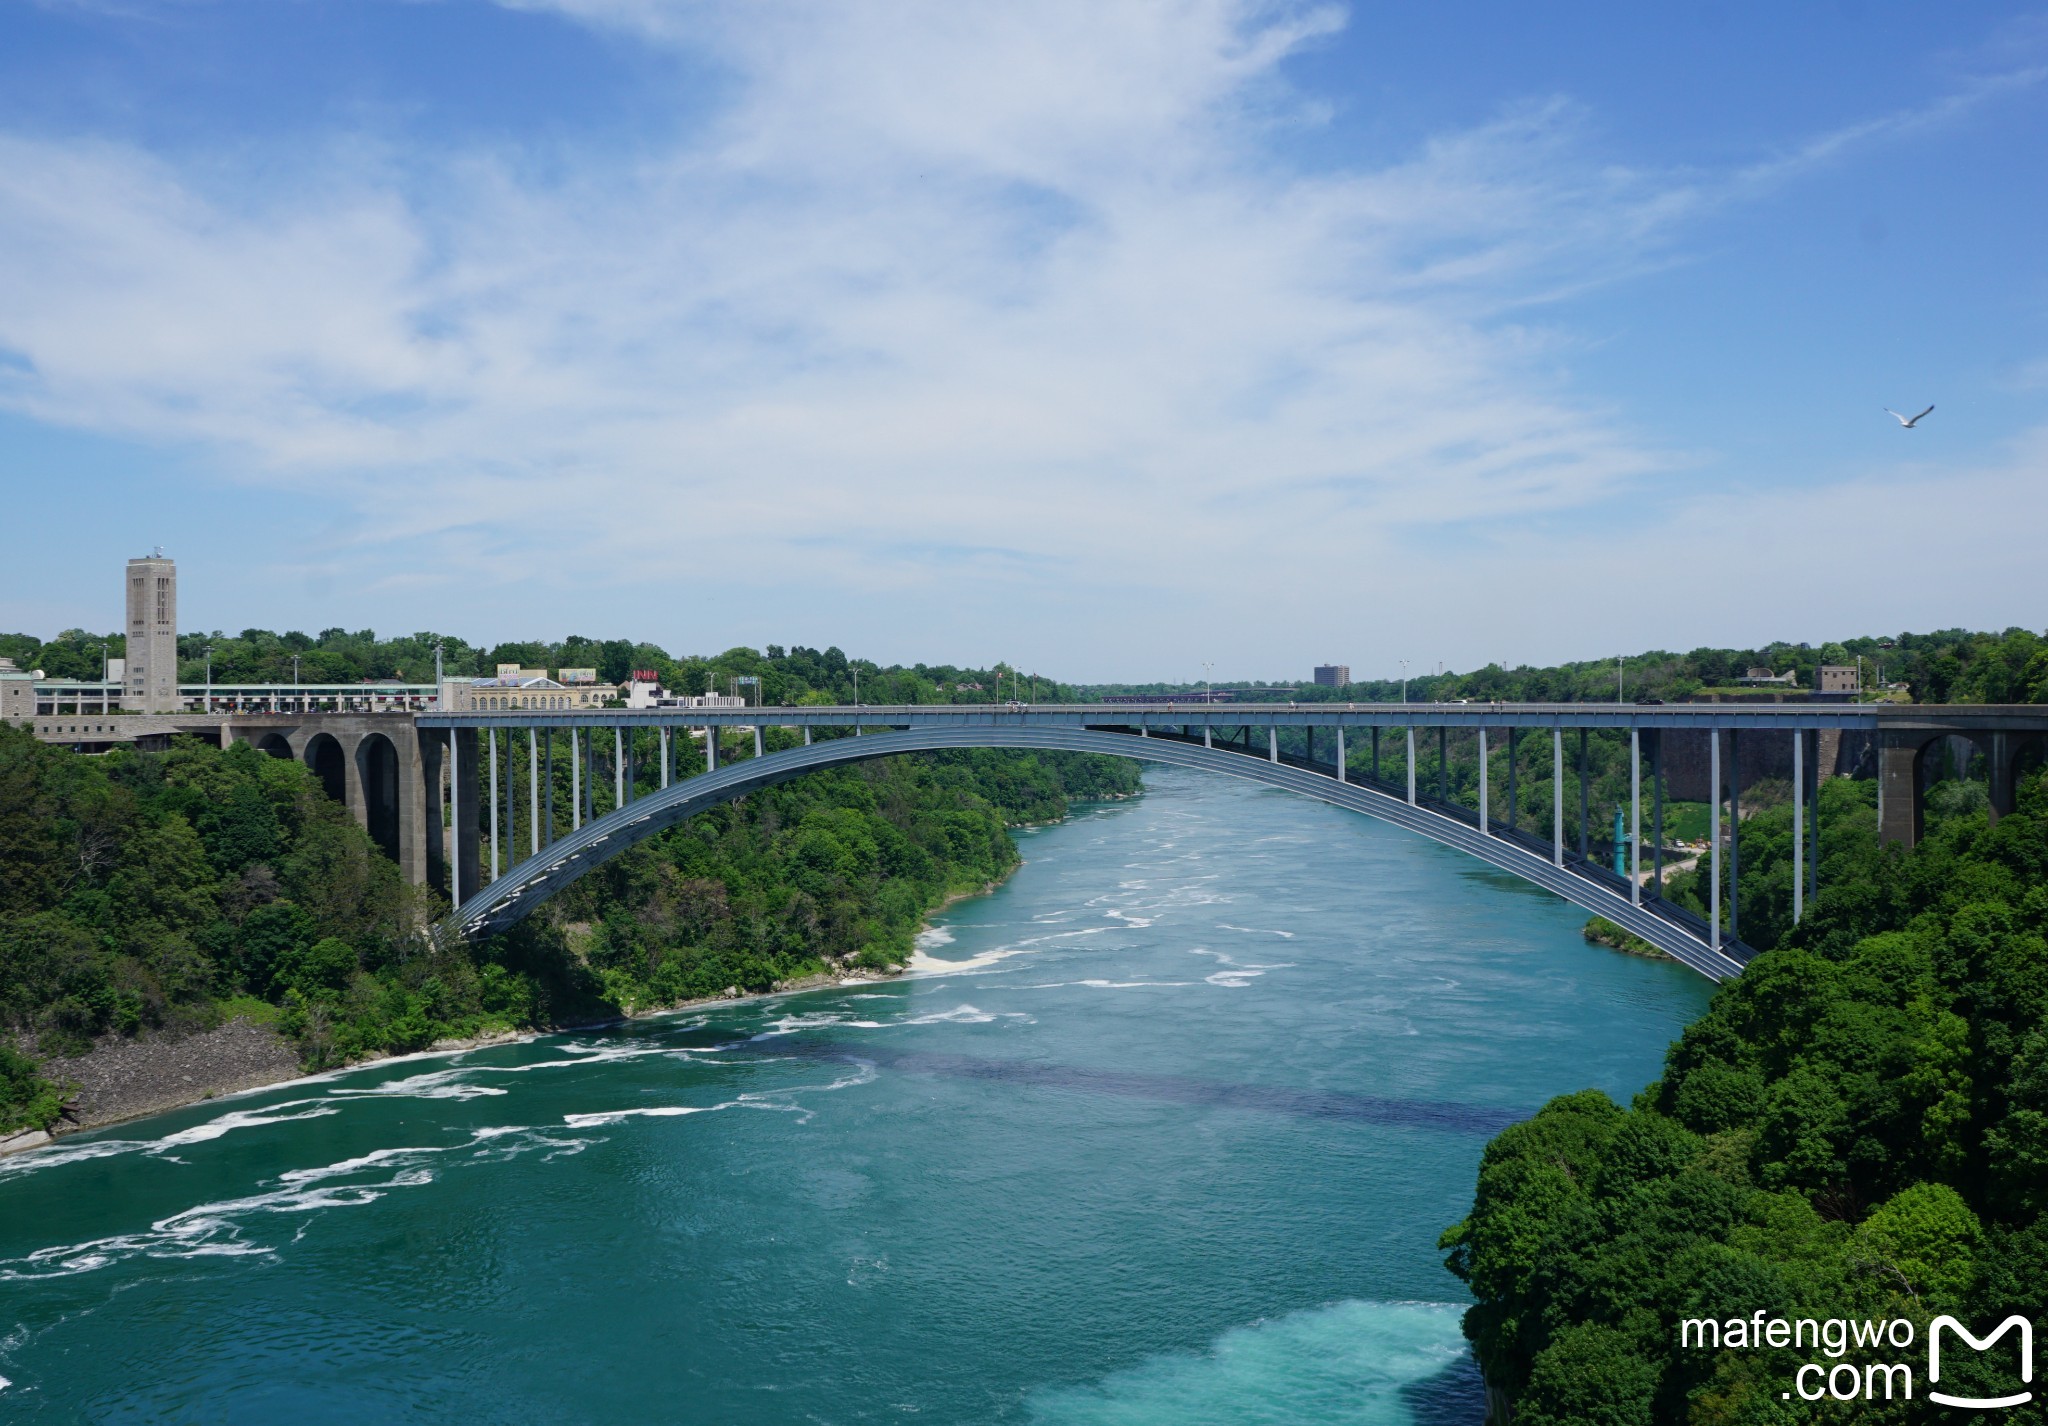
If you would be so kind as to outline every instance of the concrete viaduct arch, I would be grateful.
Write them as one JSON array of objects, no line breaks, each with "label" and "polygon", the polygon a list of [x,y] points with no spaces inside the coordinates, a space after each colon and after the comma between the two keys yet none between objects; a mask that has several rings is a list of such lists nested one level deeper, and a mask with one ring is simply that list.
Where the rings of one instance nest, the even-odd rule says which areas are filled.
[{"label": "concrete viaduct arch", "polygon": [[[461,935],[490,934],[515,924],[549,898],[619,852],[710,807],[815,769],[886,756],[953,749],[1000,748],[1099,753],[1224,774],[1309,797],[1399,826],[1460,850],[1622,926],[1717,982],[1739,973],[1742,962],[1629,898],[1516,842],[1366,785],[1339,780],[1304,766],[1205,746],[1199,741],[1059,726],[934,726],[901,731],[837,738],[739,761],[648,794],[561,837],[464,901],[443,927]],[[473,744],[458,754],[473,757]]]},{"label": "concrete viaduct arch", "polygon": [[441,741],[417,736],[412,721],[387,714],[351,715],[319,714],[300,721],[272,716],[257,722],[224,724],[222,742],[248,742],[267,755],[301,761],[319,778],[330,796],[343,804],[415,886],[428,883],[431,870],[439,870]]},{"label": "concrete viaduct arch", "polygon": [[1944,741],[1956,738],[1972,746],[1983,757],[1989,796],[1989,817],[1993,821],[2016,810],[2016,794],[2025,769],[2042,760],[2045,737],[2040,732],[1998,729],[1932,728],[1883,732],[1881,736],[1880,765],[1880,834],[1883,840],[1913,846],[1924,836],[1926,762]]}]

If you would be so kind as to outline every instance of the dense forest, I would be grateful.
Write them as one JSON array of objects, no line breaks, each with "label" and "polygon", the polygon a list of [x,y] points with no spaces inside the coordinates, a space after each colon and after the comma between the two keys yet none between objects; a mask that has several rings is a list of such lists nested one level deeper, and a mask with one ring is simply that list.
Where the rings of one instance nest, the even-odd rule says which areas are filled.
[{"label": "dense forest", "polygon": [[[423,632],[397,638],[333,628],[317,634],[246,629],[237,634],[192,632],[180,636],[181,682],[201,683],[209,656],[215,683],[292,682],[347,683],[378,679],[431,683],[438,644],[449,676],[489,675],[500,662],[547,668],[594,667],[604,681],[621,682],[635,669],[653,669],[668,688],[695,693],[728,690],[733,677],[759,677],[761,698],[769,704],[795,704],[814,694],[851,702],[856,667],[864,703],[994,701],[1015,697],[1037,702],[1068,701],[1109,693],[1186,691],[1202,684],[1065,684],[1004,663],[976,670],[937,665],[889,666],[848,658],[836,648],[737,648],[711,656],[676,656],[651,643],[587,638],[474,645],[452,635]],[[1648,697],[1679,699],[1714,691],[1742,692],[1738,681],[1753,667],[1796,673],[1798,688],[1811,689],[1820,664],[1864,665],[1866,688],[1897,684],[1916,702],[2048,703],[2048,638],[2017,627],[2000,633],[1959,630],[1863,637],[1817,644],[1780,642],[1753,649],[1701,648],[1683,654],[1655,651],[1548,667],[1493,665],[1461,673],[1418,670],[1405,686],[1410,700],[1614,701]],[[29,634],[0,634],[0,656],[59,678],[97,679],[105,656],[122,657],[124,637],[72,629],[46,642]],[[1398,701],[1404,681],[1384,677],[1337,688],[1249,683],[1230,686],[1280,691],[1301,700]]]},{"label": "dense forest", "polygon": [[[1799,926],[1788,924],[1786,810],[1764,810],[1742,827],[1743,893],[1771,944],[1669,1051],[1664,1074],[1624,1109],[1594,1090],[1559,1098],[1487,1147],[1471,1214],[1443,1236],[1449,1265],[1478,1298],[1466,1326],[1489,1382],[1522,1426],[1772,1423],[1951,1419],[1926,1401],[1926,1330],[1934,1315],[1953,1312],[1979,1332],[2019,1311],[2046,1329],[2039,1289],[2048,1273],[2048,857],[2048,784],[2038,772],[2024,783],[2020,811],[1994,823],[1961,798],[1931,806],[1927,838],[1910,853],[1877,845],[1869,783],[1829,782],[1821,800],[1824,860],[1819,899]],[[1682,1320],[1749,1318],[1912,1322],[1917,1348],[1842,1353],[1775,1342],[1680,1346]],[[1916,1400],[1811,1401],[1792,1394],[1801,1365],[1841,1363],[1908,1362],[1920,1387]],[[2012,1355],[1963,1353],[1944,1358],[1944,1391],[1997,1396]],[[2039,1401],[1998,1419],[2048,1421]]]},{"label": "dense forest", "polygon": [[[426,685],[434,680],[437,646],[443,672],[450,677],[488,676],[502,663],[532,668],[595,668],[601,681],[623,684],[635,670],[652,670],[669,690],[692,693],[734,691],[734,679],[759,679],[744,686],[749,700],[775,705],[856,700],[869,704],[1000,701],[1013,698],[1047,702],[1072,699],[1073,690],[1003,662],[981,670],[919,664],[907,667],[848,658],[841,650],[769,645],[764,652],[742,647],[704,656],[672,655],[653,643],[574,636],[558,641],[514,641],[485,646],[430,632],[390,638],[333,628],[314,635],[247,628],[238,634],[188,632],[180,636],[180,683],[200,684],[210,671],[215,684],[270,683],[344,684],[387,679]],[[46,642],[28,634],[0,634],[0,656],[55,678],[99,679],[105,657],[123,657],[124,637],[72,629]]]},{"label": "dense forest", "polygon": [[[1509,666],[1500,662],[1463,673],[1418,669],[1404,684],[1410,701],[1517,701],[1610,702],[1652,697],[1675,701],[1705,694],[1753,692],[1739,682],[1752,667],[1796,674],[1796,687],[1811,691],[1820,665],[1862,665],[1866,690],[1899,684],[1899,695],[1924,703],[2048,703],[2048,637],[2015,627],[1999,633],[1959,630],[1866,637],[1819,644],[1779,642],[1754,649],[1700,648],[1684,654],[1653,651],[1548,667]],[[1271,689],[1300,701],[1400,701],[1404,680],[1380,677],[1336,688],[1311,685],[1228,684],[1246,690]],[[1084,695],[1200,690],[1203,684],[1093,684],[1078,690]]]},{"label": "dense forest", "polygon": [[27,731],[0,724],[0,1130],[53,1123],[62,1098],[7,1035],[43,1056],[84,1053],[100,1036],[191,1032],[239,1015],[279,1025],[313,1068],[487,1030],[580,1023],[689,997],[758,990],[839,965],[888,966],[904,960],[923,916],[948,895],[984,888],[1017,862],[1007,825],[1063,816],[1070,798],[1128,794],[1137,788],[1136,766],[1123,760],[988,752],[883,760],[810,775],[707,813],[613,860],[520,928],[476,945],[439,948],[421,932],[446,904],[403,883],[396,869],[303,765],[238,744],[222,750],[181,738],[165,753],[124,750],[89,758],[38,743]]}]

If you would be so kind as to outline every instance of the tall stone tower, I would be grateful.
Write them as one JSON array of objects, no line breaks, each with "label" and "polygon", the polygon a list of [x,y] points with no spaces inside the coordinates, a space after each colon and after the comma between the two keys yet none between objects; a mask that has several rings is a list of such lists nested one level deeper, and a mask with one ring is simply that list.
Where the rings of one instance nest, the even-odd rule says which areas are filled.
[{"label": "tall stone tower", "polygon": [[163,556],[160,546],[152,556],[128,560],[126,592],[127,641],[123,706],[129,712],[162,713],[179,711],[175,562]]}]

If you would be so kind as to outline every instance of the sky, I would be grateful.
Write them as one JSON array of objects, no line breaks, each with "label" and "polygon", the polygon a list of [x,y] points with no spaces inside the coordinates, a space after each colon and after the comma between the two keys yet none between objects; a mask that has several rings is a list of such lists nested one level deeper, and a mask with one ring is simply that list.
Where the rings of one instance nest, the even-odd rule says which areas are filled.
[{"label": "sky", "polygon": [[13,0],[0,27],[0,630],[116,627],[121,561],[159,546],[178,559],[184,627],[435,630],[474,640],[629,636],[681,653],[799,643],[903,663],[1014,664],[1077,680],[1297,678],[1327,660],[1364,677],[1453,668],[1955,627],[2048,627],[2048,5],[1289,3],[1285,0],[847,0]]}]

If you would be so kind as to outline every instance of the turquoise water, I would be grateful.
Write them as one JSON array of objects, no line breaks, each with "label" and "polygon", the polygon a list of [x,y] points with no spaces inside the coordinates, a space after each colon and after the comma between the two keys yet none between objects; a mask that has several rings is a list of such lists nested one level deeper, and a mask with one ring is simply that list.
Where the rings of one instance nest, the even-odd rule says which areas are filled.
[{"label": "turquoise water", "polygon": [[750,1002],[454,1056],[388,1062],[86,1135],[0,1165],[0,1417],[55,1421],[945,1423],[1478,1423],[1480,1391],[1458,1331],[1460,1286],[1440,1268],[1435,1236],[1463,1212],[1486,1136],[1554,1094],[1594,1084],[1625,1097],[1657,1072],[1665,1045],[1709,995],[1690,972],[1585,945],[1579,912],[1443,849],[1341,811],[1194,773],[1158,772],[1144,795],[1023,836],[1026,866],[997,894],[952,908],[905,979]]}]

